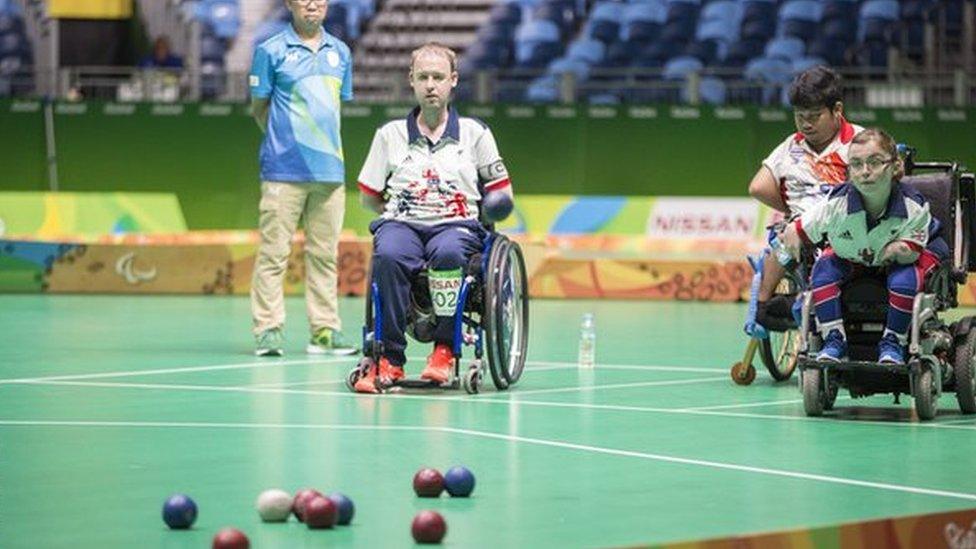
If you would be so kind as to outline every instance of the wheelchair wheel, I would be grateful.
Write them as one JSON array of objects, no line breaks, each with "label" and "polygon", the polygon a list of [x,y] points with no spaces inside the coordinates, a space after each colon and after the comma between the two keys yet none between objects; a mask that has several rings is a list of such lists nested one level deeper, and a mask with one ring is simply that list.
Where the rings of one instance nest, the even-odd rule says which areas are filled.
[{"label": "wheelchair wheel", "polygon": [[485,277],[484,294],[484,313],[483,322],[490,374],[497,389],[504,390],[519,380],[525,365],[529,320],[528,307],[528,284],[524,260],[520,247],[499,234],[492,248]]},{"label": "wheelchair wheel", "polygon": [[808,416],[813,417],[823,416],[824,410],[831,410],[834,406],[834,399],[837,398],[837,388],[832,386],[830,391],[825,390],[823,384],[824,371],[818,368],[808,368],[801,373],[803,389],[803,410]]},{"label": "wheelchair wheel", "polygon": [[976,353],[976,330],[970,330],[966,335],[961,344],[956,347],[953,362],[953,371],[955,382],[955,390],[960,409],[963,414],[971,414],[976,413],[976,376],[974,376],[974,353]]},{"label": "wheelchair wheel", "polygon": [[919,374],[914,381],[914,399],[916,412],[920,420],[929,420],[934,419],[937,414],[938,408],[938,397],[933,378],[933,369],[931,364],[924,364],[920,370]]},{"label": "wheelchair wheel", "polygon": [[799,333],[795,329],[785,332],[770,332],[769,337],[760,341],[760,356],[763,363],[775,381],[784,381],[790,378],[796,367],[799,338]]}]

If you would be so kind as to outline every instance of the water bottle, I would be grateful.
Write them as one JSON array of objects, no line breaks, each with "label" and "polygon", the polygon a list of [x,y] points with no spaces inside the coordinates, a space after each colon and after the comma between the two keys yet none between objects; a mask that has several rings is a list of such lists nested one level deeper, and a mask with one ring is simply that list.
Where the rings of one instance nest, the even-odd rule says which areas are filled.
[{"label": "water bottle", "polygon": [[776,259],[783,267],[788,267],[794,259],[789,252],[782,244],[777,235],[774,234],[769,241],[771,249]]},{"label": "water bottle", "polygon": [[593,368],[595,364],[595,356],[596,334],[594,316],[591,312],[583,315],[581,324],[578,357],[578,364],[579,368],[584,369]]}]

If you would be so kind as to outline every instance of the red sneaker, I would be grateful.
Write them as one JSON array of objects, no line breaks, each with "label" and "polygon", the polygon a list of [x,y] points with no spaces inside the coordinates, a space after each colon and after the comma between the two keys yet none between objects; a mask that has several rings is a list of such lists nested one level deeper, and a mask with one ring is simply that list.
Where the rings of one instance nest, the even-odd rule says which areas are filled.
[{"label": "red sneaker", "polygon": [[454,366],[454,356],[450,346],[446,344],[441,343],[435,345],[433,352],[429,355],[426,367],[421,374],[420,378],[440,383],[445,383],[450,379],[453,366]]},{"label": "red sneaker", "polygon": [[390,364],[387,358],[381,357],[379,365],[379,374],[377,374],[376,368],[370,368],[366,374],[358,380],[354,386],[354,390],[359,393],[379,393],[380,391],[377,385],[377,376],[381,385],[386,386],[390,385],[395,381],[403,378],[405,375],[402,367],[397,367]]}]

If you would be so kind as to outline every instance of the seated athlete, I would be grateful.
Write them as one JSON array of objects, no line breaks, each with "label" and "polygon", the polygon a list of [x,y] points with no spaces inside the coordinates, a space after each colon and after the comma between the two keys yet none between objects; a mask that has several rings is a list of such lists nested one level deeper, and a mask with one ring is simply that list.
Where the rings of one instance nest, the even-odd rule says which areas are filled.
[{"label": "seated athlete", "polygon": [[[384,385],[404,377],[407,314],[411,306],[411,285],[421,270],[427,268],[436,320],[435,345],[420,378],[443,384],[450,378],[454,359],[452,348],[454,324],[453,313],[464,270],[471,255],[481,251],[486,233],[481,221],[496,221],[508,214],[504,206],[497,212],[486,206],[490,203],[512,204],[510,180],[491,131],[481,121],[460,116],[449,104],[452,90],[458,83],[456,54],[449,48],[430,42],[412,52],[409,80],[419,105],[403,119],[390,122],[378,129],[359,177],[362,202],[381,215],[369,226],[373,235],[372,277],[378,286],[381,299],[383,354],[379,361],[379,379]],[[378,392],[375,368],[371,370],[354,385],[357,392]],[[486,212],[478,212],[483,193]]]},{"label": "seated athlete", "polygon": [[[749,185],[749,194],[773,209],[784,213],[786,219],[795,218],[823,197],[832,187],[845,182],[849,144],[855,134],[864,128],[848,123],[844,117],[839,74],[825,66],[815,66],[797,75],[790,86],[788,97],[793,110],[796,132],[788,136],[767,157]],[[771,298],[785,273],[783,266],[774,259],[763,262],[761,279],[757,299],[756,320],[762,325],[766,316],[766,304]]]},{"label": "seated athlete", "polygon": [[872,128],[858,133],[851,142],[848,163],[848,182],[833,189],[827,197],[804,212],[798,219],[786,226],[781,238],[783,246],[796,258],[802,243],[825,244],[829,246],[813,265],[812,284],[817,325],[824,341],[817,359],[823,361],[844,361],[847,355],[846,337],[840,303],[840,284],[867,269],[883,269],[887,274],[889,305],[884,333],[878,345],[878,362],[903,365],[914,296],[923,288],[925,278],[948,254],[948,247],[941,235],[940,223],[930,215],[928,202],[917,191],[899,183],[903,167],[892,138],[882,130]]}]

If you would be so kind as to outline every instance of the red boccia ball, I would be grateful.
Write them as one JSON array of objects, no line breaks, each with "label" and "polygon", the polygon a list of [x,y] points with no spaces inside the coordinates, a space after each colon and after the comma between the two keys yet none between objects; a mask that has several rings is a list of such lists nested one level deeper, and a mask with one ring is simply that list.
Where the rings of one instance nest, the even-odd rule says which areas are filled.
[{"label": "red boccia ball", "polygon": [[446,534],[447,526],[443,517],[435,511],[425,510],[417,514],[413,520],[411,527],[411,532],[414,539],[417,543],[436,544],[440,543]]},{"label": "red boccia ball", "polygon": [[307,500],[305,504],[304,515],[305,522],[309,529],[331,528],[335,525],[338,517],[338,510],[334,502],[328,497],[317,496]]},{"label": "red boccia ball", "polygon": [[248,537],[241,531],[234,528],[224,528],[215,535],[212,541],[212,549],[249,549],[250,546]]},{"label": "red boccia ball", "polygon": [[425,468],[418,471],[413,478],[413,487],[417,496],[434,498],[439,497],[444,488],[444,478],[440,472],[431,468]]}]

